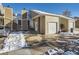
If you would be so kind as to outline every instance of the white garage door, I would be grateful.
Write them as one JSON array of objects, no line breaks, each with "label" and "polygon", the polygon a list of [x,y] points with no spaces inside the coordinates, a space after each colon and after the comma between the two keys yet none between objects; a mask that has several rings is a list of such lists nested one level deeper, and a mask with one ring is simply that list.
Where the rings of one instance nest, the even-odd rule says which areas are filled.
[{"label": "white garage door", "polygon": [[56,23],[48,23],[48,34],[51,34],[56,33]]}]

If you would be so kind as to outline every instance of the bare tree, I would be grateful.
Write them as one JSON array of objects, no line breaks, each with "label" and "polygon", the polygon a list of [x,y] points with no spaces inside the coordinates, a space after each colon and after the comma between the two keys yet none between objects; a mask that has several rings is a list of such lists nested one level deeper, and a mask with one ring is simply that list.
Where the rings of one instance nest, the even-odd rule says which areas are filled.
[{"label": "bare tree", "polygon": [[67,9],[63,11],[63,15],[69,17],[71,16],[71,11],[70,11]]}]

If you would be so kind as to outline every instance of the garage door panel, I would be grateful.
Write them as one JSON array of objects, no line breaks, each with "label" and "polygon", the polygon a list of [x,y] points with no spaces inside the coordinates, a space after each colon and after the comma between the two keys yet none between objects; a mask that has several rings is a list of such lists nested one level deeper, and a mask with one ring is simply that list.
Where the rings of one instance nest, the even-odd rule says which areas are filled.
[{"label": "garage door panel", "polygon": [[57,28],[56,23],[48,23],[48,34],[52,34],[56,33],[56,26]]}]

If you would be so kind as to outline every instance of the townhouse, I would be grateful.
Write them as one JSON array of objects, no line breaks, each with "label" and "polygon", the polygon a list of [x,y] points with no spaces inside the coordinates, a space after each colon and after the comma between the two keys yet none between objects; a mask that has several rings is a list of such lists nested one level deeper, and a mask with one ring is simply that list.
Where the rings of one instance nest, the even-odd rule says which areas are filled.
[{"label": "townhouse", "polygon": [[27,13],[26,9],[22,9],[24,10],[21,10],[21,13],[14,15],[13,26],[13,31],[27,31],[28,29],[28,22]]},{"label": "townhouse", "polygon": [[[30,24],[30,28],[32,28],[38,33],[43,34],[53,34],[61,32],[69,32],[70,33],[75,31],[75,27],[78,27],[78,21],[76,21],[72,18],[61,15],[49,13],[37,10],[31,10],[28,12],[25,8],[21,10],[20,14],[13,15],[13,9],[9,7],[3,7],[1,4],[0,7],[0,32],[4,32],[8,30],[9,31],[27,31],[29,28],[28,28]],[[29,20],[30,22],[31,23],[28,22]],[[2,30],[4,31],[1,31]]]},{"label": "townhouse", "polygon": [[0,3],[0,33],[4,33],[8,31],[8,30],[11,31],[12,30],[12,26],[13,16],[13,9],[9,7],[3,7],[2,3],[1,5]]}]

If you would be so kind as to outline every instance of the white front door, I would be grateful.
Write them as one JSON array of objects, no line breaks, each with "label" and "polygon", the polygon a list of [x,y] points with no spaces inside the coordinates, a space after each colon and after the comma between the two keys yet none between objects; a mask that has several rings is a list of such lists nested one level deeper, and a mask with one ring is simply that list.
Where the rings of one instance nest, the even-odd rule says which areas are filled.
[{"label": "white front door", "polygon": [[38,31],[38,22],[35,22],[35,31]]},{"label": "white front door", "polygon": [[56,23],[48,23],[48,34],[52,34],[56,33]]}]

